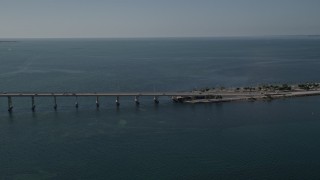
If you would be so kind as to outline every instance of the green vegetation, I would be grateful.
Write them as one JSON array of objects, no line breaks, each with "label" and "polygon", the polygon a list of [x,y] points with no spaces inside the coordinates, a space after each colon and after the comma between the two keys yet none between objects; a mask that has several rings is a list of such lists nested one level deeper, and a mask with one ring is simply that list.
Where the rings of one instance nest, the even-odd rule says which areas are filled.
[{"label": "green vegetation", "polygon": [[311,89],[318,88],[320,85],[319,83],[306,83],[304,84],[299,84],[298,87],[305,90],[310,90]]},{"label": "green vegetation", "polygon": [[256,90],[256,88],[254,87],[245,87],[242,89],[252,91]]},{"label": "green vegetation", "polygon": [[206,92],[212,90],[216,89],[215,88],[211,88],[207,87],[206,88],[196,89],[193,90],[195,91]]},{"label": "green vegetation", "polygon": [[[242,91],[240,90],[253,92],[260,91],[291,91],[299,89],[308,90],[310,90],[320,88],[320,84],[318,83],[307,83],[295,85],[289,85],[285,83],[286,84],[268,84],[262,85],[255,87],[249,87],[251,86],[244,87],[240,88],[242,87],[233,88],[234,91]],[[209,87],[198,89],[194,89],[194,91],[199,91],[203,93],[215,90],[219,91],[220,90],[227,90],[229,89],[222,86],[221,87],[213,88],[209,88]]]},{"label": "green vegetation", "polygon": [[292,89],[292,87],[287,85],[288,84],[283,84],[280,88],[279,86],[279,90],[286,91],[291,91]]},{"label": "green vegetation", "polygon": [[292,86],[290,86],[287,84],[283,84],[281,85],[264,85],[261,87],[259,87],[259,90],[275,91],[277,90],[284,91],[290,91],[292,90]]}]

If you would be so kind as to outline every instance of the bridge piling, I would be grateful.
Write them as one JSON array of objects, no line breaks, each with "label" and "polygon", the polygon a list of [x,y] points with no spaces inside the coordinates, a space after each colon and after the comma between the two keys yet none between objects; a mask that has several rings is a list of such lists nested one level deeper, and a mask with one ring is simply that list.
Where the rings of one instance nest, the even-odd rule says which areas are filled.
[{"label": "bridge piling", "polygon": [[35,101],[34,96],[31,96],[32,104],[32,108],[31,108],[34,113],[36,106],[35,105]]},{"label": "bridge piling", "polygon": [[96,106],[98,109],[100,105],[99,100],[99,96],[96,96]]},{"label": "bridge piling", "polygon": [[118,97],[117,95],[116,100],[116,106],[119,107],[120,105],[119,95]]},{"label": "bridge piling", "polygon": [[139,98],[139,96],[135,96],[135,103],[137,106],[140,105]]},{"label": "bridge piling", "polygon": [[54,110],[57,110],[57,103],[56,96],[54,96]]},{"label": "bridge piling", "polygon": [[154,96],[154,102],[155,104],[159,104],[159,101],[158,96]]},{"label": "bridge piling", "polygon": [[78,97],[76,95],[75,97],[76,97],[75,106],[78,110],[79,105],[78,101]]},{"label": "bridge piling", "polygon": [[8,96],[8,110],[11,114],[13,108],[12,97],[10,96]]}]

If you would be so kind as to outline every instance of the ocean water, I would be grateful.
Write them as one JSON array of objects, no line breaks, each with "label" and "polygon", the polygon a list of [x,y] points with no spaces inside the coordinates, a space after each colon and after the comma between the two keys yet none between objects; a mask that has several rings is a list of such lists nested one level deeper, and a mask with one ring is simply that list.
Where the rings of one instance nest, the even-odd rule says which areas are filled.
[{"label": "ocean water", "polygon": [[[31,112],[31,98],[13,98],[14,109],[12,114],[7,112],[7,98],[0,98],[0,179],[178,179],[320,179],[320,97],[308,97],[278,100],[267,102],[262,101],[209,104],[173,104],[169,98],[161,97],[159,105],[154,105],[151,98],[142,98],[139,108],[134,105],[133,98],[121,98],[121,108],[116,108],[114,98],[100,98],[100,110],[95,109],[95,98],[79,98],[79,110],[74,107],[75,98],[58,98],[58,111],[53,111],[53,98],[36,98],[36,112]],[[184,91],[204,87],[234,87],[273,83],[320,82],[320,39],[316,37],[257,37],[253,38],[178,38],[142,39],[17,39],[17,42],[0,42],[0,92],[103,92]]]}]

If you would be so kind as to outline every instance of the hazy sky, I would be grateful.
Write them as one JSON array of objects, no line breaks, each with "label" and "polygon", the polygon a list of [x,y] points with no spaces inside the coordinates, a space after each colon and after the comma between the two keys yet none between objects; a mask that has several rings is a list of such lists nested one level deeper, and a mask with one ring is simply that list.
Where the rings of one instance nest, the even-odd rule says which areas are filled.
[{"label": "hazy sky", "polygon": [[0,38],[21,37],[150,37],[205,36],[236,36],[259,35],[285,35],[308,34],[320,34],[320,0],[0,0]]}]

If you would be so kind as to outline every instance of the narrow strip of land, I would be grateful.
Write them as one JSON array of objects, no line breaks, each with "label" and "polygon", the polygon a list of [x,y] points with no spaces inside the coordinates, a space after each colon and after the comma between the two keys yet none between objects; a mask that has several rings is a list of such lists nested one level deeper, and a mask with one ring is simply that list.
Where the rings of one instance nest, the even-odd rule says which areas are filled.
[{"label": "narrow strip of land", "polygon": [[264,85],[256,87],[228,88],[230,89],[220,88],[205,88],[198,90],[192,92],[199,93],[203,93],[202,95],[192,96],[176,96],[172,98],[175,102],[198,103],[210,103],[219,102],[242,101],[247,101],[266,100],[270,100],[274,99],[294,97],[309,96],[315,96],[320,95],[320,83],[304,83],[306,84],[290,85],[285,84],[279,85]]}]

